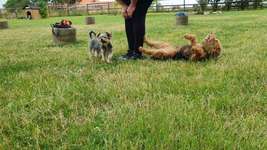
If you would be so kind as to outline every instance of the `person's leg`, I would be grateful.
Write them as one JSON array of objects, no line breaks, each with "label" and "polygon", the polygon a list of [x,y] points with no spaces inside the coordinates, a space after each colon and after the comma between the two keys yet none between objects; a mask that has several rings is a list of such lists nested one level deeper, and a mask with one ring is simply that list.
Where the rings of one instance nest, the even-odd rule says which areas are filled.
[{"label": "person's leg", "polygon": [[129,49],[127,54],[119,58],[124,60],[127,59],[131,59],[140,58],[142,55],[142,53],[138,50],[140,46],[143,46],[144,39],[145,33],[145,21],[147,10],[150,5],[152,1],[151,2],[147,2],[151,0],[149,0],[145,3],[141,2],[143,3],[138,4],[136,9],[134,13],[132,18],[125,19],[125,28],[127,37],[128,47]]},{"label": "person's leg", "polygon": [[151,4],[139,4],[137,7],[136,11],[132,19],[133,19],[133,24],[134,42],[134,52],[137,57],[141,57],[142,55],[142,53],[138,50],[140,46],[143,46],[145,33],[145,24],[147,11],[150,5]]},{"label": "person's leg", "polygon": [[142,53],[138,51],[138,49],[141,45],[143,47],[144,38],[145,34],[145,16],[140,16],[136,18],[134,19],[136,19],[133,24],[134,36],[134,51],[136,55],[140,55],[141,57]]},{"label": "person's leg", "polygon": [[125,19],[125,29],[127,38],[128,46],[128,50],[127,55],[129,56],[133,55],[134,51],[134,40],[135,42],[134,38],[133,23],[133,19],[131,18],[127,19]]},{"label": "person's leg", "polygon": [[[125,29],[127,40],[128,46],[128,50],[126,54],[122,55],[119,59],[123,60],[127,60],[131,57],[133,56],[134,50],[134,39],[133,26],[133,22],[132,18],[125,18]],[[121,0],[127,5],[129,5],[131,1],[129,0]]]}]

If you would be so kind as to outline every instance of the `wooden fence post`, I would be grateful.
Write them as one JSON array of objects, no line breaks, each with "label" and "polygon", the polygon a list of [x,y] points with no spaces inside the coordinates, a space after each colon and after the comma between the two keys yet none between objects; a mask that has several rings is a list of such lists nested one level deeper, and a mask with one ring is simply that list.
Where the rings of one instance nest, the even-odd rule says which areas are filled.
[{"label": "wooden fence post", "polygon": [[184,1],[184,12],[186,11],[185,8],[185,4],[186,6],[185,1],[185,0]]},{"label": "wooden fence post", "polygon": [[86,9],[88,16],[89,14],[88,3],[87,5],[86,3]]},{"label": "wooden fence post", "polygon": [[66,9],[65,7],[66,11],[68,17],[69,15],[69,4],[67,4],[65,5]]},{"label": "wooden fence post", "polygon": [[108,2],[108,14],[110,14],[110,2]]}]

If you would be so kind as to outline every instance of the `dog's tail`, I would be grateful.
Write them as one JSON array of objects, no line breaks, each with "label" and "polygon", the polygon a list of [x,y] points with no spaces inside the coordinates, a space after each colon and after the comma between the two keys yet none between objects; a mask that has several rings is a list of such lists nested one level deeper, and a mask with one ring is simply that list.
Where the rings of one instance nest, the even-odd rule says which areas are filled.
[{"label": "dog's tail", "polygon": [[90,39],[92,39],[96,37],[97,36],[95,32],[94,31],[90,31],[89,33]]}]

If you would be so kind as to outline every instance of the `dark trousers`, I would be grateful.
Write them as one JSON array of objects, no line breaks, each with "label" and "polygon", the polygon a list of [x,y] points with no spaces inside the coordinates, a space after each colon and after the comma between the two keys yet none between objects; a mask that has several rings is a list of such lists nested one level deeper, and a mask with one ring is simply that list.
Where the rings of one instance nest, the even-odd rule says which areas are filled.
[{"label": "dark trousers", "polygon": [[[144,39],[145,33],[145,24],[147,11],[148,9],[151,4],[151,2],[147,2],[144,4],[137,4],[137,6],[132,18],[125,19],[125,28],[127,37],[128,45],[129,51],[128,49],[128,54],[131,55],[141,55],[141,54],[138,49],[139,49],[140,46],[143,46]],[[149,1],[151,0],[146,0]]]}]

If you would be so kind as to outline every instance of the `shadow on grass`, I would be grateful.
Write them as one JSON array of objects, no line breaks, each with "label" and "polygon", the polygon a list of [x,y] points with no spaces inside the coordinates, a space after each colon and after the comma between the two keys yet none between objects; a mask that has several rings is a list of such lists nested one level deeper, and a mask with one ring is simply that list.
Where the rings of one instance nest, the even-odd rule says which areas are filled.
[{"label": "shadow on grass", "polygon": [[82,46],[88,42],[84,40],[78,40],[75,42],[63,43],[57,44],[52,41],[51,43],[46,46],[49,48],[53,48],[60,47],[58,48],[71,47],[84,47]]}]

